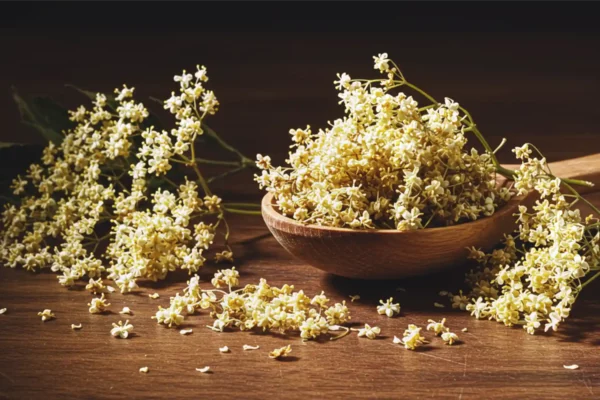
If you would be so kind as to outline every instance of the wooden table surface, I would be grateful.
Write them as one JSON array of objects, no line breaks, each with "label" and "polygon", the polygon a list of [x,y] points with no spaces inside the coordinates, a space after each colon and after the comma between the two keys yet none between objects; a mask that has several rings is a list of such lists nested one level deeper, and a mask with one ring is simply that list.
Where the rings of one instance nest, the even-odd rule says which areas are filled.
[{"label": "wooden table surface", "polygon": [[[195,330],[187,337],[150,319],[159,305],[167,305],[170,297],[184,288],[187,275],[173,274],[159,284],[144,283],[136,293],[110,295],[111,314],[91,315],[86,305],[92,297],[86,290],[61,288],[52,273],[34,274],[0,267],[0,307],[9,309],[0,319],[0,399],[41,398],[278,398],[329,399],[352,398],[508,398],[600,398],[600,280],[589,286],[577,302],[570,319],[554,334],[527,335],[524,330],[470,317],[468,313],[434,307],[440,290],[456,291],[462,285],[463,270],[455,270],[433,276],[402,281],[360,282],[327,275],[298,261],[284,251],[269,234],[260,217],[232,218],[234,248],[242,284],[257,282],[262,276],[275,286],[289,283],[311,295],[324,290],[334,301],[349,300],[350,295],[360,294],[362,300],[349,304],[353,323],[381,326],[383,336],[373,341],[352,334],[338,341],[302,342],[298,337],[240,332],[216,333],[204,327],[212,320],[205,312],[187,319],[184,326]],[[14,62],[3,64],[0,85],[15,84],[25,92],[62,92],[64,82],[74,82],[83,87],[106,90],[129,81],[154,95],[171,91],[168,76],[198,62],[208,65],[214,87],[224,106],[212,125],[250,154],[277,152],[281,161],[288,143],[287,129],[309,123],[319,126],[340,113],[331,84],[336,72],[371,73],[370,55],[387,50],[406,67],[405,73],[437,96],[450,95],[468,106],[496,144],[503,135],[509,137],[511,147],[527,140],[539,143],[551,161],[600,151],[600,131],[597,126],[598,68],[597,35],[532,34],[528,35],[431,35],[427,38],[405,40],[393,35],[303,34],[223,34],[223,39],[202,41],[202,54],[188,51],[200,39],[182,35],[177,40],[153,32],[132,42],[91,34],[80,40],[41,32],[20,37],[13,32],[1,38],[2,48]],[[424,327],[428,320],[445,318],[462,343],[451,347],[434,340],[420,351],[409,351],[391,342],[394,335],[400,336],[410,322]],[[126,319],[117,313],[124,306],[131,307],[135,336],[128,340],[114,339],[109,333],[113,322]],[[14,141],[31,133],[18,128],[16,110],[5,93],[0,98],[1,108],[9,110],[7,124],[13,130],[1,139]],[[375,312],[378,300],[392,296],[403,305],[400,317],[390,319]],[[268,351],[291,343],[294,356],[282,362],[268,359]],[[247,174],[232,186],[237,195],[259,193]],[[115,60],[129,61],[89,65],[86,61],[109,49]],[[57,319],[43,323],[36,314],[47,307],[54,311]],[[206,288],[215,268],[209,265],[200,271]],[[469,49],[473,62],[455,58],[463,49]],[[148,57],[156,47],[162,54],[149,66]],[[194,369],[209,365],[214,373],[200,374]],[[242,351],[243,344],[260,345],[257,351]],[[227,345],[232,352],[221,355],[217,348]],[[500,157],[510,163],[508,145]],[[83,323],[83,330],[72,331],[71,324]],[[577,371],[562,368],[569,364],[579,364]],[[147,298],[153,291],[162,295],[158,300]],[[140,374],[139,367],[149,366],[149,374]],[[13,174],[14,168],[3,169],[3,175]],[[599,205],[600,195],[589,195]],[[445,60],[441,74],[439,59]]]}]

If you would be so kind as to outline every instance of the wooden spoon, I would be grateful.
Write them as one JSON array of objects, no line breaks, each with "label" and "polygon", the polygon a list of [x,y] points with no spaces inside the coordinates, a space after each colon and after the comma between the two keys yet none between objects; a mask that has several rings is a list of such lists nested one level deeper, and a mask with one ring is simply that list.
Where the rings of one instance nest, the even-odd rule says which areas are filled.
[{"label": "wooden spoon", "polygon": [[[505,233],[509,233],[516,229],[515,216],[519,204],[530,203],[534,200],[533,196],[522,198],[514,198],[491,216],[474,221],[447,227],[431,228],[401,232],[394,230],[377,229],[373,230],[358,230],[310,225],[305,225],[282,215],[275,208],[272,194],[268,193],[262,200],[262,214],[266,224],[279,243],[290,253],[310,265],[330,273],[350,278],[377,279],[399,278],[426,274],[465,263],[467,252],[466,248],[471,246],[488,250],[499,243]],[[549,164],[554,176],[592,181],[596,187],[576,187],[581,193],[600,190],[600,153],[593,155]],[[516,169],[516,165],[506,165],[507,168]]]}]

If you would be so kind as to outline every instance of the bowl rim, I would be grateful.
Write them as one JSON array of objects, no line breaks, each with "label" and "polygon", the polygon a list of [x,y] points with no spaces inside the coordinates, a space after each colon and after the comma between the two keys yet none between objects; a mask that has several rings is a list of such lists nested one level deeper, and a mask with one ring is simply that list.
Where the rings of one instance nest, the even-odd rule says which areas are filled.
[{"label": "bowl rim", "polygon": [[454,231],[458,228],[475,227],[485,224],[493,217],[500,218],[504,217],[507,213],[512,212],[518,205],[522,204],[527,196],[514,196],[503,206],[490,216],[483,217],[476,220],[449,226],[427,228],[415,230],[404,231],[400,231],[393,229],[358,229],[334,227],[323,226],[314,224],[304,224],[282,214],[275,209],[273,192],[266,193],[261,202],[261,208],[264,219],[265,213],[271,218],[286,224],[307,229],[328,232],[332,232],[362,234],[384,234],[388,235],[393,234],[407,234],[444,233]]}]

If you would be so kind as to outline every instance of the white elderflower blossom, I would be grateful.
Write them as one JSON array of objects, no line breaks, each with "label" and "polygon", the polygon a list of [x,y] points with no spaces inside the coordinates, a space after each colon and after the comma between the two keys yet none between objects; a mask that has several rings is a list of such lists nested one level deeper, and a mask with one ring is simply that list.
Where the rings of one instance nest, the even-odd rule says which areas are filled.
[{"label": "white elderflower blossom", "polygon": [[103,293],[100,298],[93,298],[90,303],[88,303],[89,308],[89,312],[93,314],[101,313],[105,312],[108,306],[110,306],[110,302],[108,304]]},{"label": "white elderflower blossom", "polygon": [[439,322],[437,322],[433,320],[429,319],[428,321],[429,323],[426,328],[427,331],[432,331],[438,336],[445,332],[447,332],[449,329],[445,326],[446,318],[444,318]]},{"label": "white elderflower blossom", "polygon": [[46,322],[47,321],[55,318],[55,314],[49,309],[46,309],[36,314],[41,317],[42,321]]},{"label": "white elderflower blossom", "polygon": [[448,331],[441,333],[441,337],[445,344],[449,345],[453,345],[455,342],[459,340],[458,336],[456,334],[449,331]]},{"label": "white elderflower blossom", "polygon": [[381,330],[380,328],[376,326],[372,327],[366,323],[363,328],[358,329],[358,337],[366,337],[373,340],[374,339],[380,334]]},{"label": "white elderflower blossom", "polygon": [[407,329],[403,332],[403,337],[401,340],[396,338],[394,339],[394,343],[398,343],[403,344],[405,348],[410,350],[414,350],[425,343],[425,339],[420,333],[422,328],[418,327],[413,324],[409,324]]},{"label": "white elderflower blossom", "polygon": [[131,325],[127,319],[124,324],[121,320],[117,323],[112,323],[113,327],[110,332],[113,337],[117,337],[125,339],[126,339],[131,336],[130,335],[134,328],[132,324]]},{"label": "white elderflower blossom", "polygon": [[392,317],[395,315],[400,313],[401,308],[399,303],[392,303],[394,298],[390,297],[389,299],[384,302],[383,300],[380,300],[380,306],[377,306],[377,312],[380,314],[384,314],[388,316],[388,317]]}]

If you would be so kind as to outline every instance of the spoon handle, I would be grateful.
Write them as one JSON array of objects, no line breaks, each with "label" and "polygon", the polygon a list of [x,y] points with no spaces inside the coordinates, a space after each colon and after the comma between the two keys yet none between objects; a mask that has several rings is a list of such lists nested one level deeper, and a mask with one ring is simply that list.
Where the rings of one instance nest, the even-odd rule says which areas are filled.
[{"label": "spoon handle", "polygon": [[[600,191],[600,153],[598,153],[581,157],[549,163],[549,166],[553,174],[558,177],[582,180],[591,182],[595,185],[593,187],[581,186],[573,186],[580,193],[591,193]],[[505,165],[506,168],[517,169],[519,165]]]}]

